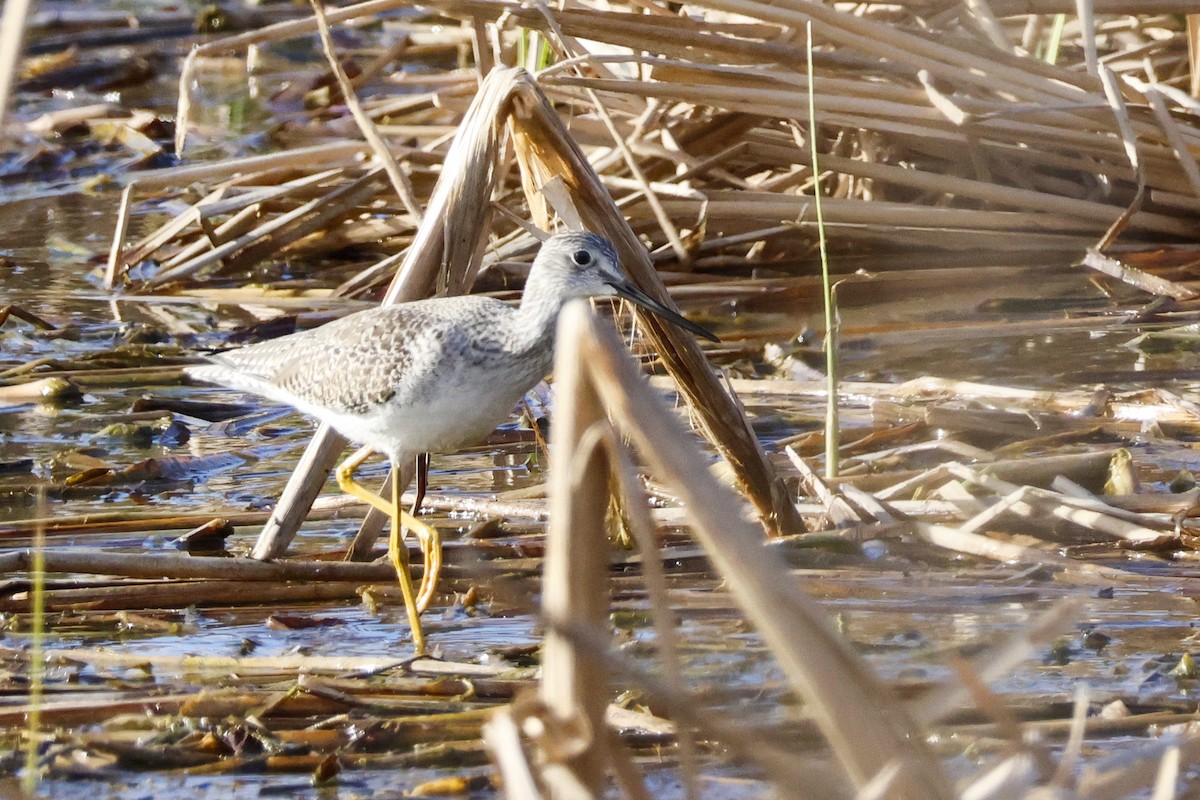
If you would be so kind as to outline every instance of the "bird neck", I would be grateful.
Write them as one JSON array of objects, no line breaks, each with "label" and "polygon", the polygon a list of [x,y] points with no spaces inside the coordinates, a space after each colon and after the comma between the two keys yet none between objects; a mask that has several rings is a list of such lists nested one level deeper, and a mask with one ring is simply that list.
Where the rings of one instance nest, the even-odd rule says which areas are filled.
[{"label": "bird neck", "polygon": [[514,348],[523,351],[546,349],[553,341],[558,315],[564,303],[564,293],[560,287],[552,285],[552,281],[540,280],[535,270],[527,281],[520,304],[514,317],[513,340]]}]

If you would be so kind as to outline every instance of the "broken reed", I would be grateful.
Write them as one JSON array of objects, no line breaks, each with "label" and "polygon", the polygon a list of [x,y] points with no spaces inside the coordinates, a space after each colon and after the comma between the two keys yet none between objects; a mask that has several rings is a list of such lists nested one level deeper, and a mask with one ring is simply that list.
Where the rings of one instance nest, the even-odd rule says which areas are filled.
[{"label": "broken reed", "polygon": [[[682,504],[695,537],[741,607],[773,653],[795,693],[804,698],[811,715],[834,751],[845,779],[860,789],[875,779],[878,769],[892,758],[905,758],[908,769],[892,779],[892,797],[948,798],[953,795],[948,778],[903,707],[885,691],[872,671],[834,628],[824,611],[796,584],[779,552],[762,547],[762,533],[744,518],[735,495],[708,472],[702,455],[677,417],[656,397],[614,333],[601,326],[585,304],[577,301],[565,306],[560,318],[555,372],[569,382],[559,392],[579,395],[580,402],[601,407],[607,413],[578,433],[575,450],[585,463],[574,462],[565,451],[555,457],[573,468],[560,470],[554,484],[562,510],[570,515],[556,523],[562,527],[589,507],[606,508],[588,494],[572,497],[571,490],[585,485],[580,473],[601,468],[607,461],[592,455],[605,436],[626,437],[647,464],[649,473],[669,486]],[[581,693],[581,671],[592,675],[599,665],[576,666],[587,654],[570,634],[555,628],[548,642],[556,640],[566,667],[555,695],[588,717],[595,713],[594,698]],[[563,622],[578,632],[577,622],[595,618],[599,590],[595,589]],[[595,753],[576,776],[584,786],[594,780]],[[779,765],[766,759],[774,752],[764,747],[758,763],[765,769]],[[553,625],[563,617],[552,608],[546,614]],[[562,585],[561,593],[583,588],[587,582],[579,581],[577,587]],[[605,431],[611,419],[615,434]],[[782,776],[796,771],[783,768]]]}]

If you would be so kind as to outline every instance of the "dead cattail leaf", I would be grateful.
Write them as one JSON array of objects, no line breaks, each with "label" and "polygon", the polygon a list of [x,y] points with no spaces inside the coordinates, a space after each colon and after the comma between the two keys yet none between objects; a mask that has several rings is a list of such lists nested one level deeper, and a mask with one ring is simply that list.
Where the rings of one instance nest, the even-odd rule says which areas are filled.
[{"label": "dead cattail leaf", "polygon": [[589,390],[597,394],[620,431],[630,437],[653,471],[678,493],[693,524],[693,530],[778,659],[794,688],[808,701],[813,714],[854,785],[862,785],[872,780],[878,770],[894,758],[906,766],[896,784],[896,796],[952,796],[950,785],[934,760],[918,755],[920,738],[907,715],[877,686],[875,680],[811,602],[788,577],[785,565],[761,547],[757,533],[738,516],[736,503],[706,470],[679,423],[649,392],[614,336],[598,327],[583,305],[575,302],[564,309],[560,322],[560,342],[577,344],[578,352],[569,346],[559,351],[559,367],[573,362],[587,369]]}]

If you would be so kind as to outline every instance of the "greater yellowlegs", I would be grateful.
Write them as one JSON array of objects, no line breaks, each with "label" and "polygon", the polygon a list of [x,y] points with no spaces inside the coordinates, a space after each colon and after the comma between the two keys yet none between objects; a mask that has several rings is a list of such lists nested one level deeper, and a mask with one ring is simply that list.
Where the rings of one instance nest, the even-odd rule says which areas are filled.
[{"label": "greater yellowlegs", "polygon": [[[383,453],[394,468],[404,460],[424,453],[452,451],[483,439],[510,415],[520,398],[548,373],[553,360],[553,341],[558,313],[568,298],[620,296],[698,335],[715,340],[712,334],[649,297],[621,276],[615,251],[607,240],[590,232],[566,232],[546,240],[532,265],[519,307],[489,297],[461,296],[415,301],[358,312],[315,329],[209,356],[210,363],[185,370],[190,377],[259,395],[289,405],[326,423],[362,447],[337,468],[335,475],[341,489],[390,515],[389,554],[399,579],[417,651],[425,649],[419,618],[433,596],[442,559],[438,531],[402,509],[396,480],[390,503],[353,480],[353,473],[372,452]],[[420,590],[414,593],[401,536],[402,524],[416,532],[425,560]]]}]

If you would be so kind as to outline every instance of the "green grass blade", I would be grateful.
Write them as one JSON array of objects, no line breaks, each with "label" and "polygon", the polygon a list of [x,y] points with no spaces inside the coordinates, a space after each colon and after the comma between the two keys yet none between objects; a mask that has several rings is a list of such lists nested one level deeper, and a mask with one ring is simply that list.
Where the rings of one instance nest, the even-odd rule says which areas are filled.
[{"label": "green grass blade", "polygon": [[830,277],[826,237],[819,182],[818,177],[820,173],[818,161],[817,128],[815,106],[812,25],[810,20],[807,24],[807,43],[806,48],[808,79],[809,138],[814,180],[814,203],[817,222],[820,256],[822,268],[822,294],[825,322],[825,347],[827,378],[827,399],[825,436],[826,476],[831,479],[838,474],[839,426],[838,418],[836,309]]}]

